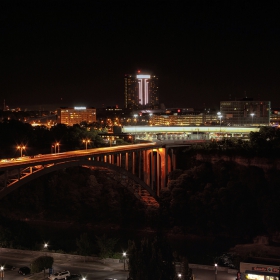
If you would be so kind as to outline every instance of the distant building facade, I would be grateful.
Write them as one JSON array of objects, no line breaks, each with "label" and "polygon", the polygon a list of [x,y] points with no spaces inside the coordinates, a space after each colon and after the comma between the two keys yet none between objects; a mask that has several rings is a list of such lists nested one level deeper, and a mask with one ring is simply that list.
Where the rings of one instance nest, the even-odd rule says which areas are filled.
[{"label": "distant building facade", "polygon": [[178,113],[170,114],[153,114],[150,118],[150,125],[157,126],[192,126],[211,125],[215,125],[218,123],[217,116],[213,114],[200,113],[196,112],[188,112],[190,113],[182,114],[176,114]]},{"label": "distant building facade", "polygon": [[271,106],[271,101],[255,101],[250,98],[246,98],[236,101],[220,101],[220,111],[223,125],[236,126],[252,126],[250,125],[259,126],[265,126],[270,124]]},{"label": "distant building facade", "polygon": [[215,125],[218,123],[217,119],[217,115],[212,113],[210,109],[201,111],[198,111],[193,108],[185,108],[179,107],[181,108],[166,108],[164,112],[156,112],[150,115],[150,122],[149,120],[150,125],[159,126],[192,126],[211,125]]},{"label": "distant building facade", "polygon": [[96,109],[94,108],[79,107],[76,107],[72,108],[61,108],[57,109],[57,123],[65,124],[69,126],[73,126],[75,124],[81,124],[79,123],[84,122],[91,123],[96,122]]},{"label": "distant building facade", "polygon": [[125,108],[133,110],[142,109],[159,109],[159,102],[158,81],[158,77],[154,75],[147,74],[147,73],[143,74],[138,71],[136,75],[126,74],[124,80],[124,86]]}]

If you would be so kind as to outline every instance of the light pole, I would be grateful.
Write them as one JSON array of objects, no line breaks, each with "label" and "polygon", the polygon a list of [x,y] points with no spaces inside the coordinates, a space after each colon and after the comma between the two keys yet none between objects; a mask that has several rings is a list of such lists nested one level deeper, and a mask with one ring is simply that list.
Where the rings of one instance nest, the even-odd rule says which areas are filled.
[{"label": "light pole", "polygon": [[179,280],[180,278],[181,280],[182,275],[180,272],[178,275]]},{"label": "light pole", "polygon": [[1,266],[0,271],[1,269],[1,279],[3,280],[4,276],[4,266]]},{"label": "light pole", "polygon": [[217,263],[215,263],[215,280],[217,280],[217,267],[218,267]]},{"label": "light pole", "polygon": [[[57,153],[55,152],[59,153],[59,147],[60,143],[59,142],[55,142],[57,143],[54,143],[54,153]],[[56,148],[57,146],[57,150],[56,152]]]},{"label": "light pole", "polygon": [[46,243],[45,242],[43,247],[45,252],[45,255],[47,255],[48,248],[48,244]]},{"label": "light pole", "polygon": [[221,122],[222,116],[220,111],[219,113],[218,111],[217,116],[220,120],[220,132],[221,130]]},{"label": "light pole", "polygon": [[123,252],[124,266],[124,270],[125,272],[125,268],[126,256],[126,252]]},{"label": "light pole", "polygon": [[252,126],[253,124],[253,118],[255,114],[253,113],[250,114],[252,118]]},{"label": "light pole", "polygon": [[84,139],[83,142],[84,144],[85,142],[86,151],[87,149],[87,147],[88,143],[92,142],[88,139]]},{"label": "light pole", "polygon": [[20,154],[22,158],[22,151],[26,149],[27,148],[23,145],[18,145],[20,146],[16,146],[18,147],[16,148],[20,150]]}]

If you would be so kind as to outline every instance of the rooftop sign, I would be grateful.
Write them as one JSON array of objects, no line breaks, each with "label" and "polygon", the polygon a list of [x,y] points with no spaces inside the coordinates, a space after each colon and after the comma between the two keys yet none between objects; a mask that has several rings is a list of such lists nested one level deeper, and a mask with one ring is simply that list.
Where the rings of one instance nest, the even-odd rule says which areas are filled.
[{"label": "rooftop sign", "polygon": [[147,78],[145,79],[150,79],[150,75],[137,75],[136,77],[140,79]]},{"label": "rooftop sign", "polygon": [[86,110],[86,107],[74,107],[75,110]]}]

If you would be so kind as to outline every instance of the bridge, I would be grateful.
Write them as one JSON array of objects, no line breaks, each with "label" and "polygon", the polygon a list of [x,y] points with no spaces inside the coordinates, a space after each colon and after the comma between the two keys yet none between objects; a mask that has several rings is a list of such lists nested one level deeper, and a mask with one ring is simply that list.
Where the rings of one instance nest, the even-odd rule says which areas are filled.
[{"label": "bridge", "polygon": [[15,160],[6,160],[0,162],[0,172],[2,180],[2,185],[0,181],[0,199],[21,186],[41,176],[60,169],[76,166],[81,166],[91,168],[105,168],[113,171],[115,179],[127,187],[136,196],[143,199],[146,204],[158,205],[158,199],[160,190],[166,187],[168,173],[176,168],[176,155],[175,150],[179,147],[186,147],[198,142],[196,141],[188,141],[188,143],[183,144],[170,144],[155,142],[110,147],[79,150],[61,153],[39,155],[32,157],[22,157]]},{"label": "bridge", "polygon": [[249,139],[250,132],[259,132],[260,128],[261,127],[253,126],[244,127],[238,126],[181,126],[125,126],[121,127],[114,128],[120,132],[129,134],[134,135],[135,139],[140,139],[154,141],[155,139],[166,140],[172,140],[176,141],[181,140],[201,140],[206,139],[210,140],[213,139],[230,138]]}]

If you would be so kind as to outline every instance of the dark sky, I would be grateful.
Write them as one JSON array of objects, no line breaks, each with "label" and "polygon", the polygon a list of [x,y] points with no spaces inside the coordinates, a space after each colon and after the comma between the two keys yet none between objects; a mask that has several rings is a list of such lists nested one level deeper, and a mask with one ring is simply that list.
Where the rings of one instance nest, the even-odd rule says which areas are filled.
[{"label": "dark sky", "polygon": [[280,107],[280,56],[280,31],[279,8],[275,1],[240,1],[236,0],[214,1],[175,1],[133,1],[112,0],[108,1],[58,1],[22,1],[2,0],[0,4],[0,66],[0,110],[5,99],[10,107],[54,109],[58,106],[68,106],[81,105],[98,107],[118,105],[122,107],[124,103],[124,74],[130,73],[134,74],[138,69],[147,70],[159,76],[160,101],[167,107],[205,107],[218,108],[220,100],[237,99],[247,96],[255,99],[270,100],[273,108]]}]

